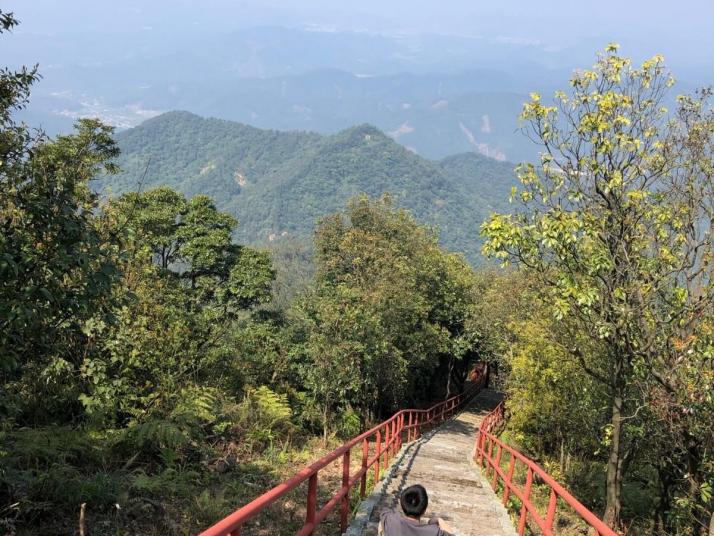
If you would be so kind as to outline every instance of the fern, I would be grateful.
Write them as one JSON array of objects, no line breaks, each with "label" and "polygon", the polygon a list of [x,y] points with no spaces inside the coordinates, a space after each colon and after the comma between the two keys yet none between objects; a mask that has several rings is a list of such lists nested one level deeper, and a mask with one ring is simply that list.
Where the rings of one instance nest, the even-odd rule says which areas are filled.
[{"label": "fern", "polygon": [[238,416],[239,426],[244,432],[246,437],[250,442],[260,445],[272,445],[276,440],[287,439],[292,431],[293,427],[291,420],[292,412],[286,395],[278,394],[265,386],[261,386],[256,389],[249,390],[238,408]]},{"label": "fern", "polygon": [[181,470],[172,468],[168,468],[159,473],[154,475],[148,474],[142,470],[137,471],[134,475],[132,486],[133,490],[141,494],[160,497],[169,491],[173,497],[191,497],[196,492],[195,487],[200,481],[200,474],[192,470]]},{"label": "fern", "polygon": [[218,418],[216,409],[219,396],[218,389],[209,387],[192,386],[181,390],[178,396],[178,402],[170,415],[171,419],[176,422],[189,426],[196,426],[201,424],[213,422]]},{"label": "fern", "polygon": [[144,423],[136,424],[128,429],[126,436],[130,443],[140,450],[151,450],[160,451],[163,449],[177,449],[187,444],[189,440],[186,433],[175,423],[171,421],[160,419],[153,419]]},{"label": "fern", "polygon": [[265,386],[261,386],[252,392],[252,397],[256,408],[262,423],[267,424],[271,427],[289,422],[291,415],[291,409],[288,403],[287,396],[276,393]]}]

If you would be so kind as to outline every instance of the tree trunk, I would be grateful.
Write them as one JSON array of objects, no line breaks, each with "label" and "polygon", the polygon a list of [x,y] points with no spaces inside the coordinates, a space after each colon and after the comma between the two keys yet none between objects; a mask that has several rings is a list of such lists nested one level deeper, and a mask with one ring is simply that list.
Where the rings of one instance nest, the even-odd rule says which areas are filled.
[{"label": "tree trunk", "polygon": [[674,477],[669,464],[665,464],[658,467],[659,493],[658,502],[655,509],[653,521],[654,525],[654,529],[653,533],[657,535],[673,533],[673,531],[668,514],[671,508],[672,490],[672,486],[674,482]]},{"label": "tree trunk", "polygon": [[612,528],[616,530],[620,523],[623,457],[622,452],[622,422],[623,400],[622,387],[618,385],[615,390],[612,402],[612,409],[611,424],[612,430],[610,450],[607,464],[606,479],[606,506],[603,521]]},{"label": "tree trunk", "polygon": [[328,431],[328,408],[327,404],[326,404],[323,409],[323,445],[324,447],[327,443]]},{"label": "tree trunk", "polygon": [[445,399],[450,398],[451,394],[452,377],[454,365],[454,358],[452,354],[449,359],[447,378],[446,390]]}]

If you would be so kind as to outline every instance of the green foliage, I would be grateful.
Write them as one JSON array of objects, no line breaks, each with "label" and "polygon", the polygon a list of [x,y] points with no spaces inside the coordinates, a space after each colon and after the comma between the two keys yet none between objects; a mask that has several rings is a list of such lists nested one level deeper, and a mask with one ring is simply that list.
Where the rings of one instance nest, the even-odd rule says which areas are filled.
[{"label": "green foliage", "polygon": [[386,413],[414,398],[429,400],[462,381],[469,355],[476,348],[475,335],[467,327],[476,299],[473,273],[463,259],[440,249],[432,231],[417,224],[409,213],[394,208],[388,196],[374,202],[365,196],[351,201],[346,212],[325,219],[319,225],[316,237],[316,280],[314,288],[300,301],[294,313],[304,332],[296,359],[304,383],[323,413],[323,430],[327,434],[332,414],[355,410],[362,415]]},{"label": "green foliage", "polygon": [[[115,263],[116,243],[98,227],[94,214],[97,207],[97,198],[87,184],[100,169],[108,173],[116,171],[111,159],[117,155],[111,129],[94,120],[80,120],[76,126],[76,133],[52,141],[32,135],[24,124],[15,124],[11,114],[26,104],[31,84],[38,78],[35,70],[23,69],[17,72],[0,70],[0,226],[4,230],[0,236],[0,379],[3,383],[1,417],[38,422],[52,419],[52,410],[47,411],[45,403],[66,413],[76,409],[76,385],[67,380],[77,373],[81,355],[88,351],[82,328],[84,322],[96,317],[111,321],[111,288],[120,276]],[[5,29],[13,26],[13,19],[6,14],[1,21]],[[21,405],[14,402],[18,396],[25,399]]]},{"label": "green foliage", "polygon": [[[506,194],[514,183],[512,165],[470,153],[433,162],[415,155],[370,125],[362,125],[325,137],[310,133],[265,131],[232,122],[201,118],[185,112],[170,112],[116,136],[123,155],[117,161],[122,169],[120,174],[102,179],[101,185],[115,193],[134,191],[140,187],[166,185],[189,196],[205,194],[216,200],[219,208],[238,217],[242,224],[236,235],[243,242],[268,244],[287,239],[310,240],[316,220],[341,209],[351,197],[363,193],[376,197],[390,191],[398,205],[410,209],[419,220],[438,227],[445,247],[464,253],[472,263],[479,259],[479,237],[472,232],[495,207],[505,208]],[[135,182],[147,172],[140,186]]]},{"label": "green foliage", "polygon": [[261,386],[256,389],[247,392],[243,401],[238,408],[238,426],[244,427],[246,438],[257,446],[272,446],[274,442],[281,439],[286,440],[293,428],[291,421],[292,411],[286,396],[278,394],[265,386]]},{"label": "green foliage", "polygon": [[[522,115],[545,148],[540,164],[520,167],[522,210],[493,216],[483,227],[489,255],[521,264],[519,271],[474,273],[462,256],[441,250],[435,228],[420,225],[404,207],[442,231],[446,243],[475,259],[476,238],[471,231],[492,207],[493,193],[511,186],[505,166],[469,153],[431,163],[401,148],[372,127],[363,125],[331,136],[269,132],[180,113],[167,114],[119,136],[125,154],[118,158],[111,129],[94,120],[80,120],[75,133],[52,140],[32,135],[11,116],[26,103],[36,70],[0,71],[0,483],[0,526],[10,532],[24,529],[53,534],[86,502],[98,522],[91,533],[193,533],[271,485],[315,453],[296,449],[318,431],[347,438],[400,406],[429,402],[460,390],[471,360],[482,359],[500,367],[510,399],[509,437],[540,459],[550,472],[570,482],[591,507],[607,506],[608,521],[617,523],[621,498],[633,529],[682,536],[704,532],[714,505],[714,397],[711,202],[713,116],[706,91],[680,99],[677,116],[669,117],[659,104],[670,81],[658,56],[636,69],[611,46],[592,70],[576,74],[570,94],[557,93],[555,106],[545,106],[535,94]],[[101,172],[103,184],[127,192],[101,205],[89,182]],[[274,271],[270,253],[233,242],[235,235],[270,245],[283,270]],[[143,171],[149,156],[148,185],[170,184],[134,193],[129,178]],[[313,251],[303,245],[317,217],[314,275],[306,262]],[[0,10],[0,30],[13,28],[15,19]],[[126,168],[115,176],[114,158]],[[274,525],[292,523],[279,514]]]},{"label": "green foliage", "polygon": [[[675,530],[667,519],[674,488],[683,485],[692,501],[709,477],[706,472],[711,433],[698,434],[696,440],[676,424],[663,430],[661,422],[678,422],[677,412],[689,413],[682,398],[687,382],[680,374],[696,364],[707,378],[712,365],[708,355],[710,336],[707,326],[713,309],[712,266],[714,243],[710,230],[714,215],[710,194],[713,182],[714,114],[709,103],[710,90],[680,98],[677,114],[670,117],[662,102],[673,81],[659,55],[636,67],[610,45],[591,70],[580,71],[572,78],[570,93],[556,92],[554,106],[545,105],[537,93],[524,106],[522,119],[543,150],[538,166],[527,162],[519,167],[520,189],[514,189],[512,197],[522,203],[522,209],[511,214],[495,214],[481,229],[487,240],[483,251],[505,262],[517,262],[538,285],[549,313],[557,322],[558,329],[550,332],[557,345],[552,351],[538,352],[537,368],[549,377],[554,359],[564,361],[557,372],[572,375],[570,380],[596,392],[586,404],[599,412],[598,422],[610,421],[601,431],[599,440],[606,454],[605,520],[614,526],[620,522],[623,482],[633,473],[653,464],[664,484],[658,522],[664,531]],[[688,521],[704,525],[710,503],[698,502],[699,516],[691,515]],[[693,442],[697,445],[686,454],[671,456],[673,446]],[[555,397],[568,396],[560,387],[550,387]],[[680,479],[689,466],[687,485]],[[588,382],[574,379],[585,374]]]},{"label": "green foliage", "polygon": [[204,196],[188,201],[182,196],[164,188],[137,194],[128,194],[106,205],[103,216],[104,225],[114,233],[125,233],[122,283],[113,290],[124,303],[114,311],[115,322],[109,325],[97,321],[86,327],[87,332],[98,339],[98,352],[84,361],[81,370],[86,387],[80,398],[85,408],[95,419],[123,423],[154,417],[176,421],[187,402],[198,403],[201,397],[220,397],[202,385],[214,377],[220,377],[224,385],[235,385],[241,373],[237,369],[232,379],[219,371],[230,367],[231,351],[222,342],[232,330],[231,322],[247,310],[269,300],[274,275],[268,255],[233,243],[230,234],[236,222],[229,216],[216,210],[211,201]]},{"label": "green foliage", "polygon": [[[118,158],[111,130],[96,120],[80,120],[75,134],[54,139],[33,138],[24,126],[13,123],[12,112],[25,104],[35,71],[0,72],[0,224],[5,232],[0,237],[0,504],[0,526],[16,533],[26,528],[50,534],[75,523],[76,508],[86,502],[91,533],[192,533],[276,481],[276,469],[297,458],[296,437],[306,444],[311,433],[332,428],[343,437],[355,434],[373,417],[412,399],[429,400],[457,390],[479,335],[468,328],[475,301],[473,272],[461,257],[440,250],[433,230],[419,226],[407,212],[394,209],[389,200],[355,199],[343,212],[323,221],[316,237],[317,274],[309,291],[301,292],[313,275],[282,274],[277,284],[270,253],[234,243],[238,221],[224,209],[236,209],[230,190],[204,188],[203,176],[213,180],[214,162],[204,163],[191,187],[182,182],[183,194],[164,186],[112,197],[101,205],[89,182],[100,172],[104,181],[117,170],[113,161],[130,162],[134,155]],[[330,138],[298,133],[283,135],[238,127],[238,141],[234,125],[224,124],[209,136],[216,158],[239,146],[229,179],[254,211],[245,218],[294,270],[301,270],[311,250],[287,244],[294,234],[307,235],[315,219],[361,189],[369,175],[376,193],[388,187],[437,221],[454,215],[449,204],[462,198],[457,184],[447,184],[440,166],[404,151],[371,127],[359,127]],[[294,190],[295,214],[287,214],[273,193]],[[175,113],[165,118],[172,136],[178,121],[196,122],[194,117]],[[176,162],[191,156],[183,144],[174,145]],[[280,244],[267,235],[287,229],[287,239]],[[432,203],[433,191],[443,192],[448,204]],[[337,189],[329,204],[322,201],[326,187]],[[14,21],[0,12],[0,25],[7,30]],[[276,286],[282,301],[269,304]],[[199,133],[215,123],[198,121]],[[250,190],[260,176],[261,190]],[[206,193],[217,193],[218,204]]]}]

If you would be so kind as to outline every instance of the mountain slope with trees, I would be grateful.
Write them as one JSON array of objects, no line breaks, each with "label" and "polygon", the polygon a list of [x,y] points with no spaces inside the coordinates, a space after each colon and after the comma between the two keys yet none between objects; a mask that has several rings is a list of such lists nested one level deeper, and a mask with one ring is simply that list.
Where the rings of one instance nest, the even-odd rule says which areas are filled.
[{"label": "mountain slope with trees", "polygon": [[238,238],[249,243],[263,243],[284,237],[306,239],[312,234],[316,220],[339,209],[353,196],[363,193],[376,197],[386,193],[392,194],[397,205],[412,210],[419,221],[438,227],[444,246],[462,252],[472,261],[477,261],[480,241],[476,229],[492,210],[506,209],[509,190],[515,182],[511,164],[496,161],[474,153],[466,153],[438,161],[427,160],[407,150],[370,125],[359,125],[330,136],[304,132],[281,132],[258,129],[241,124],[214,119],[205,119],[186,112],[170,112],[117,135],[121,155],[117,160],[121,173],[103,178],[99,186],[114,195],[165,184],[189,196],[204,194],[212,196],[220,209],[230,212],[239,219]]},{"label": "mountain slope with trees", "polygon": [[[465,260],[440,248],[433,232],[385,199],[357,198],[343,211],[321,221],[316,234],[316,272],[310,290],[290,304],[270,310],[259,307],[272,300],[274,272],[269,254],[234,241],[235,218],[218,208],[209,195],[185,195],[165,186],[127,193],[102,202],[91,183],[100,172],[110,175],[118,171],[111,160],[119,154],[111,128],[92,118],[78,121],[75,133],[51,139],[34,133],[14,116],[27,103],[37,70],[0,71],[0,281],[0,534],[194,534],[279,481],[322,450],[409,402],[425,404],[463,382],[466,366],[476,346],[472,330],[477,281]],[[320,137],[283,135],[244,128],[245,137],[279,137],[277,144],[256,144],[242,154],[243,161],[266,170],[281,160],[279,151],[263,159],[260,147],[284,147],[287,154],[300,142],[307,151]],[[254,520],[271,534],[294,534],[296,521],[287,500],[282,514]],[[365,376],[371,384],[345,392],[326,390],[337,372],[342,382]],[[16,26],[15,18],[0,11],[0,33]],[[327,346],[341,359],[339,371],[324,357]],[[163,161],[183,163],[191,156],[176,152]],[[352,267],[356,253],[369,262]],[[346,329],[334,331],[335,321]]]},{"label": "mountain slope with trees", "polygon": [[[508,393],[509,418],[503,438],[538,461],[609,525],[632,536],[711,536],[714,526],[714,111],[710,88],[680,99],[674,114],[662,106],[674,82],[659,55],[636,67],[611,44],[591,70],[576,72],[567,92],[557,92],[552,106],[534,92],[522,116],[543,151],[540,161],[519,167],[518,210],[496,212],[483,224],[484,252],[517,269],[474,271],[461,257],[442,248],[434,230],[413,216],[462,228],[465,235],[443,234],[453,242],[476,233],[473,223],[508,197],[497,165],[468,153],[433,163],[403,150],[367,125],[332,136],[273,132],[182,114],[172,114],[122,137],[124,174],[116,177],[118,149],[111,128],[94,119],[81,119],[73,133],[48,139],[17,120],[39,75],[37,69],[0,69],[0,391],[0,534],[173,535],[195,533],[273,486],[331,446],[405,406],[424,406],[459,390],[473,361],[484,360],[500,372],[493,382]],[[291,226],[288,236],[313,228],[312,218],[353,192],[393,191],[377,199],[360,194],[315,224],[313,273],[299,272],[306,285],[291,297],[276,295],[276,256],[295,273],[307,251],[285,249],[272,256],[235,238],[238,221],[272,232]],[[249,533],[294,534],[304,518],[300,487],[245,526]],[[533,478],[531,499],[545,509],[551,489]],[[557,518],[559,534],[583,533],[568,513]],[[318,500],[341,484],[337,475],[318,481]],[[101,200],[96,179],[126,193]],[[17,26],[13,16],[0,10],[0,34]],[[147,169],[140,192],[130,191]],[[319,528],[334,534],[330,518]]]}]

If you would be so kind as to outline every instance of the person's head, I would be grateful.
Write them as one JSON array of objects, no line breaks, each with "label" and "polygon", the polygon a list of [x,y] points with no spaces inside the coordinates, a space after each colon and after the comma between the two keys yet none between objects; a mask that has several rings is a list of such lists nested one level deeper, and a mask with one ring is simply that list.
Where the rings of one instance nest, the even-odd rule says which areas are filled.
[{"label": "person's head", "polygon": [[401,494],[400,499],[400,504],[402,509],[407,516],[417,518],[421,517],[427,509],[428,503],[428,496],[425,488],[420,485],[412,485],[404,490]]}]

